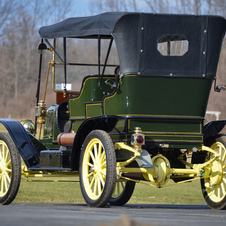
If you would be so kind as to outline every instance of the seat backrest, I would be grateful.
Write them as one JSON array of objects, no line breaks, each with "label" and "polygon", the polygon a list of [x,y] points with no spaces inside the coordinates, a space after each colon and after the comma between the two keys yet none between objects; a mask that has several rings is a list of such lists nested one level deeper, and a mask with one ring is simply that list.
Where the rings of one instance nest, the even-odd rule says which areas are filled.
[{"label": "seat backrest", "polygon": [[86,114],[85,113],[85,107],[86,103],[100,102],[106,94],[107,93],[111,93],[115,90],[112,90],[110,86],[106,85],[105,82],[108,79],[115,80],[115,76],[109,75],[111,76],[104,76],[101,83],[101,87],[98,87],[99,79],[98,75],[94,75],[96,76],[88,76],[84,78],[81,89],[80,93],[77,96],[69,98],[69,104],[70,118],[84,118]]}]

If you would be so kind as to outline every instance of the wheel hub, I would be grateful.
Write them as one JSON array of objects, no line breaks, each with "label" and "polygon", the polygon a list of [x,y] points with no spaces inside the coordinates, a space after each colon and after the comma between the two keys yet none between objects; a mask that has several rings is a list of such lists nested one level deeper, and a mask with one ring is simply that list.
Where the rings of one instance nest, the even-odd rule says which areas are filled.
[{"label": "wheel hub", "polygon": [[154,174],[154,179],[157,184],[158,187],[160,187],[164,184],[169,180],[170,172],[169,174],[170,164],[167,158],[160,154],[158,154],[153,158]]},{"label": "wheel hub", "polygon": [[222,179],[222,176],[223,172],[221,163],[218,161],[214,161],[212,165],[212,166],[211,170],[212,169],[210,177],[210,184],[212,185],[216,185],[220,183]]}]

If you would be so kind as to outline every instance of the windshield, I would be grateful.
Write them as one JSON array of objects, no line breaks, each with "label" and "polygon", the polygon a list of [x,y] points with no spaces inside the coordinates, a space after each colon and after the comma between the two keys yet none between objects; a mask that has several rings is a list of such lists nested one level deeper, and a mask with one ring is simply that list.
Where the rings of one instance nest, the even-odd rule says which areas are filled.
[{"label": "windshield", "polygon": [[[66,50],[66,60],[67,64],[66,69],[66,90],[71,93],[80,91],[81,85],[84,77],[91,75],[98,75],[98,39],[67,39]],[[64,65],[63,39],[55,39],[55,45],[54,49],[56,50],[57,54],[54,52],[54,59],[55,64],[53,70],[53,90],[57,92],[63,92],[65,86]],[[104,74],[114,74],[115,67],[120,64],[119,63],[117,52],[115,45],[113,43],[110,53],[106,68]],[[108,49],[109,44],[110,40],[101,40],[101,68],[100,73],[102,74],[103,67]]]}]

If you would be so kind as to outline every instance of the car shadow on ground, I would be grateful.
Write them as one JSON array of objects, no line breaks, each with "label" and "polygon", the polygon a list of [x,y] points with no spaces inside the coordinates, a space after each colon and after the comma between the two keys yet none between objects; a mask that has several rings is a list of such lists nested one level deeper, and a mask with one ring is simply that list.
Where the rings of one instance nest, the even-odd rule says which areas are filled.
[{"label": "car shadow on ground", "polygon": [[[123,206],[115,206],[107,205],[106,207],[102,208],[97,208],[100,209],[109,209],[107,208],[114,209],[120,208],[123,209],[210,209],[210,207],[208,205],[204,204],[127,204]],[[31,206],[38,207],[45,206],[49,206],[57,208],[70,208],[74,207],[81,208],[85,208],[96,209],[91,207],[90,207],[84,203],[15,203],[10,205],[14,205]]]},{"label": "car shadow on ground", "polygon": [[[127,204],[123,206],[115,206],[107,205],[107,206],[103,208],[98,208],[101,209],[109,208],[113,209],[115,208],[130,209],[168,209],[209,209],[211,208],[207,205],[205,204]],[[78,207],[85,208],[83,207],[91,208],[91,209],[93,208],[86,205],[87,204],[79,203],[52,203],[51,205],[55,206],[68,207]],[[94,207],[93,209],[95,209]]]}]

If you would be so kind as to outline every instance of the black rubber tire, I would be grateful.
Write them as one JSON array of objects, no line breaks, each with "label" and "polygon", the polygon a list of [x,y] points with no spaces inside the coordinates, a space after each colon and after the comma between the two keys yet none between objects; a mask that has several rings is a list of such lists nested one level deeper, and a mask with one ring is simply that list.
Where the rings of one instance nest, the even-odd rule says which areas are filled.
[{"label": "black rubber tire", "polygon": [[[106,206],[110,199],[114,188],[116,177],[116,159],[114,146],[109,134],[104,131],[100,130],[94,130],[87,136],[83,144],[80,157],[79,169],[80,183],[81,190],[85,201],[91,207],[102,207]],[[92,159],[99,159],[98,161]],[[96,147],[96,152],[94,151]]]},{"label": "black rubber tire", "polygon": [[[134,191],[135,187],[135,185],[136,183],[132,181],[125,181],[125,187],[121,194],[118,197],[114,198],[113,199],[113,195],[111,198],[109,202],[111,205],[116,206],[121,206],[127,203],[130,199]],[[116,182],[116,184],[118,183],[120,182]]]},{"label": "black rubber tire", "polygon": [[9,204],[14,200],[17,194],[20,185],[21,175],[21,162],[20,155],[12,139],[8,133],[2,133],[4,132],[0,133],[0,167],[1,165],[0,172],[0,204],[4,205]]},{"label": "black rubber tire", "polygon": [[[214,198],[214,196],[212,197],[209,196],[210,192],[210,190],[208,193],[208,188],[206,188],[205,184],[205,180],[207,181],[208,179],[201,179],[201,186],[203,195],[206,202],[212,209],[218,209],[216,210],[226,209],[226,194],[222,197],[218,198]],[[224,135],[219,134],[219,135],[209,138],[205,143],[205,145],[211,147],[214,143],[218,142],[221,143],[226,149],[226,136]],[[225,176],[222,176],[222,178],[219,184],[215,185],[221,187],[222,190],[223,188],[225,193],[226,189],[226,184],[223,179],[223,177],[226,179],[226,174]],[[222,163],[222,165],[225,165],[226,163],[226,159],[224,159]],[[224,173],[226,170],[226,169],[224,169]],[[220,155],[223,156],[223,153]],[[225,148],[224,152],[226,150]]]}]

